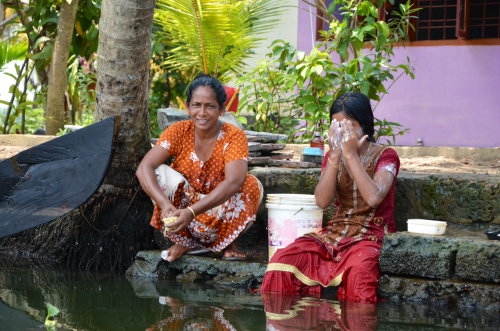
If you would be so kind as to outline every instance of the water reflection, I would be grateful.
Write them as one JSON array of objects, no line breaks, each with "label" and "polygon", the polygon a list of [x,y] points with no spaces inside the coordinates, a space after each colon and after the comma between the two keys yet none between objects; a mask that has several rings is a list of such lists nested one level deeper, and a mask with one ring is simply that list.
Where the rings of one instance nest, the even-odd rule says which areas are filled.
[{"label": "water reflection", "polygon": [[500,318],[497,310],[474,310],[463,307],[434,307],[421,303],[409,303],[389,301],[374,305],[338,302],[332,293],[319,297],[267,296],[262,297],[245,289],[227,288],[208,283],[204,284],[182,283],[172,280],[161,281],[142,279],[126,279],[122,274],[89,274],[70,270],[6,268],[0,264],[0,330],[40,330],[46,315],[46,301],[62,310],[56,319],[63,329],[83,331],[206,330],[228,330],[251,331],[274,330],[376,330],[380,331],[421,330],[499,330]]},{"label": "water reflection", "polygon": [[377,315],[377,306],[373,304],[347,303],[342,303],[332,300],[310,297],[302,298],[298,296],[284,296],[273,294],[265,294],[263,297],[267,322],[267,331],[308,330],[340,330],[344,331],[351,330],[376,330],[378,322]]},{"label": "water reflection", "polygon": [[159,322],[159,323],[148,329],[145,331],[163,331],[186,330],[236,330],[224,317],[224,310],[216,307],[189,305],[182,304],[180,300],[169,297],[160,297],[160,303],[170,306],[173,316]]}]

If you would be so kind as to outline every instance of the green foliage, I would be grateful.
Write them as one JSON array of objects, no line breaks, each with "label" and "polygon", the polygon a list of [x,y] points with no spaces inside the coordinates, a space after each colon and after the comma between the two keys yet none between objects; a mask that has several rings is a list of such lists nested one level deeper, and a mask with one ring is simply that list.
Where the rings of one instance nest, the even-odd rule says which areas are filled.
[{"label": "green foliage", "polygon": [[54,320],[49,320],[49,318],[53,317],[60,313],[59,309],[52,305],[48,303],[46,303],[47,307],[47,317],[45,321],[45,325],[48,329],[52,329],[55,327],[56,321]]},{"label": "green foliage", "polygon": [[[266,56],[270,59],[260,61],[256,69],[238,79],[238,84],[244,84],[242,101],[239,108],[240,113],[245,107],[255,114],[255,120],[263,122],[254,125],[255,130],[272,131],[277,128],[265,123],[268,109],[275,105],[285,103],[291,117],[307,123],[299,129],[294,131],[294,120],[290,120],[289,132],[303,132],[298,142],[310,140],[316,131],[327,134],[330,121],[328,110],[335,98],[346,92],[353,91],[361,92],[378,103],[400,76],[408,75],[414,80],[414,71],[409,59],[407,64],[392,65],[393,49],[408,39],[407,29],[413,28],[410,21],[415,11],[409,1],[404,5],[400,5],[400,13],[394,13],[397,18],[388,23],[377,21],[378,8],[382,8],[384,0],[373,2],[369,0],[359,1],[339,0],[335,3],[343,13],[343,20],[339,21],[332,15],[335,5],[328,9],[320,7],[329,21],[331,28],[327,31],[319,31],[323,38],[312,50],[309,55],[296,51],[287,43],[276,41],[271,44],[272,52]],[[389,136],[395,141],[396,135],[401,135],[409,130],[399,130],[401,124],[377,120],[378,130],[377,137]],[[272,108],[276,112],[280,107]],[[340,59],[336,64],[335,59]]]},{"label": "green foliage", "polygon": [[13,44],[8,41],[0,41],[0,74],[4,69],[7,64],[13,61],[20,60],[24,60],[26,56],[28,48],[28,44],[26,42],[22,42],[18,44]]},{"label": "green foliage", "polygon": [[[29,101],[27,98],[27,89],[29,84],[26,81],[26,85],[24,89],[20,89],[19,81],[27,80],[29,79],[28,74],[29,74],[28,70],[21,72],[22,67],[15,63],[15,67],[17,76],[7,73],[3,74],[13,79],[15,83],[9,87],[9,94],[10,92],[9,100],[0,100],[0,104],[6,105],[11,107],[11,112],[2,117],[2,122],[6,124],[6,130],[5,134],[10,132],[10,130],[14,127],[16,119],[22,115],[23,111],[31,110],[33,105],[38,105],[37,101]],[[5,116],[8,116],[7,121]]]},{"label": "green foliage", "polygon": [[[395,145],[397,135],[401,136],[410,131],[410,128],[403,129],[401,124],[394,122],[387,122],[386,119],[380,120],[375,118],[375,122],[376,134],[374,138],[378,142],[380,142],[380,139],[384,138],[388,145]],[[388,139],[392,137],[392,142]]]},{"label": "green foliage", "polygon": [[[16,49],[18,53],[27,52],[29,63],[13,77],[18,83],[11,87],[11,93],[15,93],[14,97],[10,96],[7,101],[1,101],[12,109],[7,119],[6,134],[13,128],[18,129],[16,119],[21,115],[20,111],[24,111],[26,116],[25,122],[22,123],[21,128],[28,127],[27,131],[32,132],[31,125],[40,124],[41,119],[40,112],[34,110],[43,108],[42,106],[31,109],[26,102],[26,90],[33,90],[35,95],[39,95],[38,87],[31,84],[25,84],[24,79],[31,76],[32,71],[45,74],[41,77],[46,77],[46,71],[51,61],[61,2],[60,0],[30,0],[26,3],[19,0],[8,1],[7,7],[18,11],[24,10],[23,20],[13,20],[10,24],[21,24],[20,28],[16,30],[16,38],[27,41],[16,46],[9,45],[11,56]],[[78,5],[70,55],[73,59],[80,57],[90,60],[95,54],[98,44],[98,23],[100,16],[101,0],[80,0]],[[71,117],[72,122],[87,124],[93,123],[93,116],[88,115],[94,111],[95,93],[90,86],[96,81],[93,73],[79,71],[77,65],[77,71],[72,67],[68,72],[68,88],[73,107]],[[5,57],[4,45],[0,43],[0,69],[3,65],[2,61]],[[49,82],[41,80],[41,88]],[[20,87],[24,84],[25,88],[20,93]],[[30,116],[37,116],[31,120]],[[72,0],[66,0],[69,4]],[[22,54],[18,57],[23,58]]]},{"label": "green foliage", "polygon": [[149,128],[151,137],[159,137],[162,133],[158,126],[157,117],[157,113],[158,109],[171,107],[173,104],[177,104],[177,98],[183,98],[189,82],[191,78],[191,74],[187,70],[177,69],[171,69],[162,65],[167,57],[169,57],[171,48],[162,42],[162,35],[159,31],[160,27],[155,23],[153,27],[151,51],[150,58],[150,78],[149,101],[150,123]]},{"label": "green foliage", "polygon": [[243,72],[244,60],[253,54],[252,49],[256,47],[263,38],[257,37],[273,27],[276,21],[275,16],[281,11],[282,1],[274,0],[245,0],[237,1],[215,0],[158,0],[155,15],[155,23],[162,27],[162,42],[173,49],[164,63],[170,70],[182,69],[195,74],[201,72],[217,77],[221,82],[225,83],[232,80],[236,74]]},{"label": "green foliage", "polygon": [[[237,84],[247,83],[241,92],[242,97],[239,102],[238,109],[238,116],[243,109],[246,109],[252,112],[256,123],[248,126],[249,130],[272,132],[280,132],[288,134],[293,137],[293,128],[300,123],[293,117],[297,109],[295,102],[297,98],[293,93],[295,85],[291,84],[287,84],[287,63],[291,61],[296,53],[296,48],[280,40],[272,42],[271,46],[283,42],[283,46],[276,46],[272,53],[267,54],[265,59],[259,61],[257,67],[237,80]],[[245,117],[239,115],[240,122],[246,121]]]}]

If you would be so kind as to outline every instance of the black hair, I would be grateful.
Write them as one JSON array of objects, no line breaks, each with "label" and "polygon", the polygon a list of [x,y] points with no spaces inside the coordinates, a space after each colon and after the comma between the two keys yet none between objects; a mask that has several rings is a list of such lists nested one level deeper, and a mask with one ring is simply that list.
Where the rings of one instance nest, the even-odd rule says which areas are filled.
[{"label": "black hair", "polygon": [[200,74],[192,81],[187,91],[186,100],[187,105],[189,106],[191,100],[194,93],[197,88],[204,86],[209,86],[214,93],[220,109],[226,101],[227,97],[224,86],[222,84],[218,79],[208,75],[204,74]]},{"label": "black hair", "polygon": [[338,97],[333,103],[330,109],[330,121],[334,114],[341,112],[344,113],[347,118],[357,121],[360,125],[365,135],[368,135],[368,140],[375,143],[374,134],[375,134],[374,127],[374,118],[372,109],[369,98],[365,95],[359,92],[346,92]]}]

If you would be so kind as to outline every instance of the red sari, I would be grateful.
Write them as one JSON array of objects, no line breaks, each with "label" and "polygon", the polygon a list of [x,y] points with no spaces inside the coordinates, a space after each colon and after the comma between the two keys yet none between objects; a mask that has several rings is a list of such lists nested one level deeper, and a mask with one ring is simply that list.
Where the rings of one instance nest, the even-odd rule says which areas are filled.
[{"label": "red sari", "polygon": [[[394,217],[394,196],[395,184],[400,164],[398,155],[393,149],[375,145],[377,150],[366,170],[372,180],[377,171],[390,171],[394,176],[392,187],[383,202],[376,208],[370,207],[360,193],[355,182],[346,171],[343,162],[340,162],[337,180],[338,184],[335,201],[336,213],[328,226],[317,233],[307,234],[285,248],[277,251],[270,261],[261,289],[261,293],[274,292],[312,294],[321,292],[321,287],[339,286],[337,298],[358,301],[377,302],[376,291],[380,274],[378,270],[378,259],[385,232],[391,233],[396,232]],[[323,171],[329,155],[328,152],[323,161]]]}]

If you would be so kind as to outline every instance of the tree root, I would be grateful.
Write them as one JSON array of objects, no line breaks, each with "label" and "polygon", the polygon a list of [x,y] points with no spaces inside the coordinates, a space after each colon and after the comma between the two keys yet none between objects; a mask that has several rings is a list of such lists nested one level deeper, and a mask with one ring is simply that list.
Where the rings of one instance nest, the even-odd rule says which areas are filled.
[{"label": "tree root", "polygon": [[110,194],[100,190],[86,203],[79,208],[53,221],[23,232],[0,239],[0,258],[22,264],[35,262],[74,266],[87,270],[118,270],[126,268],[131,265],[138,250],[154,249],[153,229],[149,224],[153,208],[151,201],[147,195],[141,190],[137,189],[133,197],[130,193]]}]

